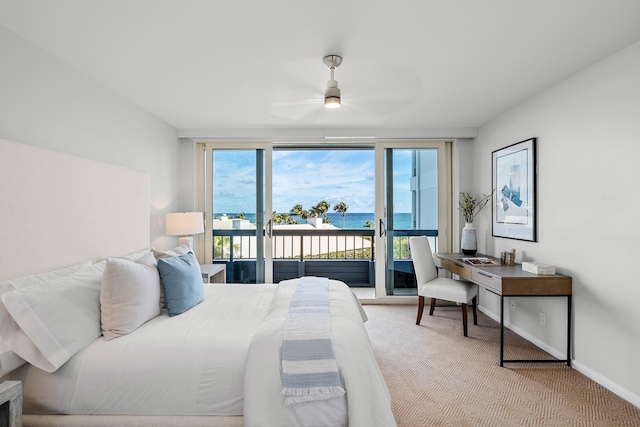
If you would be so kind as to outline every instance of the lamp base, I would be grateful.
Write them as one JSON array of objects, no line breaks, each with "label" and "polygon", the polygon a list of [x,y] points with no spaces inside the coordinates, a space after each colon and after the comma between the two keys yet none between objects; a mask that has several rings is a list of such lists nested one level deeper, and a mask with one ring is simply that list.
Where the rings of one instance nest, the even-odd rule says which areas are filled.
[{"label": "lamp base", "polygon": [[188,245],[191,250],[193,250],[193,237],[189,236],[183,236],[178,239],[178,245],[182,245],[184,244]]}]

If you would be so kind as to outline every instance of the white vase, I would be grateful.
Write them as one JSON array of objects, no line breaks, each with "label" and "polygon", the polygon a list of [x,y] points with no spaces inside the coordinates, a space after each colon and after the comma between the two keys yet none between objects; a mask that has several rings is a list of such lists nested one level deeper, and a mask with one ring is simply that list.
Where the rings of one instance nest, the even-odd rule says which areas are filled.
[{"label": "white vase", "polygon": [[477,243],[476,230],[473,224],[467,222],[462,230],[461,243],[461,249],[464,255],[475,255],[477,251]]}]

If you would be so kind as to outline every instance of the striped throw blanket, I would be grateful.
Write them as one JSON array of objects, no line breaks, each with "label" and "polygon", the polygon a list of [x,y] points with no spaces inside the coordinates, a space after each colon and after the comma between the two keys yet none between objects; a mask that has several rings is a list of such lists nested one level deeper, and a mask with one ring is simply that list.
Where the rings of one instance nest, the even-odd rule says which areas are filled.
[{"label": "striped throw blanket", "polygon": [[292,298],[285,322],[281,350],[281,364],[283,387],[282,393],[285,397],[285,405],[290,406],[304,402],[329,399],[342,396],[346,393],[333,351],[330,330],[329,300],[328,295],[329,282],[327,278],[309,277],[301,277],[298,282]]}]

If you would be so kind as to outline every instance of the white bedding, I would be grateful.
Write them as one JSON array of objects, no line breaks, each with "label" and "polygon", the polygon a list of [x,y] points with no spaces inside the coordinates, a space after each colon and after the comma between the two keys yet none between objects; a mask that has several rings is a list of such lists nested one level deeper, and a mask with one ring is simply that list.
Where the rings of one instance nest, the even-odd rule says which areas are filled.
[{"label": "white bedding", "polygon": [[331,332],[336,359],[347,390],[346,397],[286,407],[283,402],[279,354],[282,337],[282,327],[295,285],[295,280],[275,285],[205,284],[204,301],[186,312],[171,318],[165,313],[149,321],[130,334],[108,341],[100,337],[74,356],[54,373],[47,373],[27,364],[19,368],[4,378],[24,381],[24,414],[189,415],[244,416],[244,426],[345,426],[356,427],[395,426],[388,390],[377,365],[363,321],[362,308],[346,285],[342,282],[330,281]]},{"label": "white bedding", "polygon": [[23,408],[25,413],[163,415],[241,415],[243,411],[243,383],[246,353],[255,331],[271,304],[276,285],[212,285],[205,285],[205,297],[203,302],[179,316],[170,317],[165,313],[144,324],[133,333],[108,341],[100,337],[72,358],[54,373],[49,374],[27,364],[10,374],[7,379],[23,380],[24,384]]}]

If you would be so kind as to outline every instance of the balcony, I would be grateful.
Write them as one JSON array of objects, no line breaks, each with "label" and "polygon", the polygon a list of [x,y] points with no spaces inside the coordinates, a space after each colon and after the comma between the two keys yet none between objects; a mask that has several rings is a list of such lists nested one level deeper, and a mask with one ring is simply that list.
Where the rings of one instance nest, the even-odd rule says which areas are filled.
[{"label": "balcony", "polygon": [[[273,282],[304,276],[320,276],[343,281],[351,287],[366,287],[373,288],[375,284],[375,266],[374,257],[376,235],[374,230],[345,230],[332,227],[321,228],[293,225],[273,227],[272,251],[273,263]],[[256,260],[258,249],[254,228],[214,229],[214,256],[213,263],[227,263],[227,283],[255,283],[256,271]],[[393,262],[389,272],[392,277],[391,284],[387,290],[388,294],[415,295],[416,285],[408,245],[408,237],[414,235],[430,235],[432,247],[437,248],[437,230],[394,230],[392,238]]]}]

